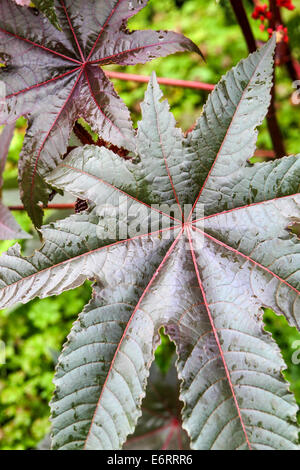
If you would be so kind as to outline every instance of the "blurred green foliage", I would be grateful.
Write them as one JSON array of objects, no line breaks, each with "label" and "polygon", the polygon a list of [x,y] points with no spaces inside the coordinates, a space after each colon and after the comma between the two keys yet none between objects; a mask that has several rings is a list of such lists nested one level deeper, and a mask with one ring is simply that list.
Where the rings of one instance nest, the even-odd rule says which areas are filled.
[{"label": "blurred green foliage", "polygon": [[17,120],[15,132],[10,146],[7,163],[5,169],[3,177],[4,177],[4,189],[17,188],[18,170],[18,165],[19,155],[21,151],[23,143],[26,126],[26,119],[22,117]]},{"label": "blurred green foliage", "polygon": [[23,449],[34,448],[38,442],[42,440],[49,429],[49,408],[48,403],[53,392],[52,378],[57,356],[77,314],[89,300],[91,290],[89,283],[73,291],[66,292],[59,296],[40,300],[34,300],[26,305],[20,305],[0,313],[0,324],[1,340],[6,344],[6,363],[0,366],[0,435],[1,449]]},{"label": "blurred green foliage", "polygon": [[[265,329],[271,333],[273,338],[277,343],[281,350],[282,355],[287,367],[283,374],[290,383],[291,385],[290,389],[295,394],[297,402],[300,407],[300,335],[297,329],[289,326],[285,317],[276,315],[270,309],[266,309],[264,316],[265,325],[266,325]],[[298,419],[299,423],[300,425],[300,419]]]},{"label": "blurred green foliage", "polygon": [[[52,381],[56,359],[70,329],[72,323],[89,299],[91,290],[88,281],[84,286],[49,299],[38,300],[0,312],[0,339],[6,343],[6,363],[0,366],[0,449],[32,449],[49,430],[49,403],[53,390]],[[228,0],[163,0],[150,0],[149,5],[130,21],[131,29],[171,29],[184,33],[199,45],[206,58],[206,64],[196,55],[180,54],[157,60],[147,65],[128,68],[128,72],[149,75],[154,69],[159,76],[216,83],[220,77],[243,57],[247,56],[247,50],[242,34],[233,14]],[[300,368],[297,363],[300,335],[294,328],[290,328],[284,318],[276,316],[271,310],[266,310],[264,318],[267,327],[280,347],[287,366],[285,376],[291,383],[291,387],[300,405]],[[299,153],[299,107],[291,106],[290,99],[294,89],[285,68],[279,68],[277,72],[277,110],[288,153]],[[191,129],[207,98],[207,92],[163,86],[163,90],[180,125],[185,130]],[[27,122],[22,117],[18,122],[4,174],[4,190],[17,188],[17,164]],[[116,88],[130,108],[135,124],[140,116],[140,103],[143,98],[146,85],[129,82],[115,81]],[[284,17],[289,29],[290,40],[295,58],[300,59],[300,0],[293,0],[297,8],[292,12],[284,11]],[[156,351],[156,360],[162,371],[167,372],[175,347],[162,332],[162,343]],[[271,142],[264,122],[259,135],[258,148],[271,149]],[[22,227],[35,234],[26,213],[15,212],[15,216]],[[20,242],[24,252],[29,253],[39,245],[36,233],[32,242]],[[259,31],[259,22],[251,21],[256,37],[262,40],[267,40],[267,33]],[[6,250],[15,242],[0,242],[0,253]],[[244,0],[250,16],[253,1]],[[124,68],[111,66],[106,68],[124,72]],[[53,219],[58,213],[49,213]]]}]

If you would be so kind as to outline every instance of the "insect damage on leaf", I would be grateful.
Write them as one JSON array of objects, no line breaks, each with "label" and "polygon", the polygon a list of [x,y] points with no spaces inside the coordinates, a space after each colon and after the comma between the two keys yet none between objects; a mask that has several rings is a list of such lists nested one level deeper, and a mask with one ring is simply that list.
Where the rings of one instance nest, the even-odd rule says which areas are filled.
[{"label": "insect damage on leaf", "polygon": [[291,233],[296,234],[299,239],[300,239],[300,219],[294,218],[292,218],[292,220],[288,228],[291,232]]},{"label": "insect damage on leaf", "polygon": [[55,6],[55,0],[35,0],[34,3],[35,7],[39,9],[42,13],[46,15],[49,20],[56,28],[60,29],[60,26],[56,15]]},{"label": "insect damage on leaf", "polygon": [[213,91],[193,131],[186,136],[178,129],[153,75],[146,93],[136,139],[139,160],[126,161],[104,147],[85,146],[72,151],[47,178],[48,183],[89,202],[89,210],[43,227],[44,246],[30,258],[22,257],[16,245],[0,258],[0,308],[36,297],[46,297],[80,285],[86,278],[95,279],[93,297],[75,322],[58,362],[55,379],[56,388],[52,401],[52,449],[119,449],[134,431],[139,419],[149,371],[159,339],[159,331],[162,325],[176,346],[178,376],[181,382],[182,422],[194,449],[238,449],[243,450],[298,449],[297,406],[281,373],[285,366],[276,343],[264,329],[261,307],[269,307],[279,314],[284,314],[291,325],[300,328],[300,241],[287,230],[292,217],[300,218],[300,155],[252,165],[247,162],[255,150],[257,130],[267,112],[272,82],[275,38],[242,61],[223,78]]},{"label": "insect damage on leaf", "polygon": [[[110,64],[130,65],[147,62],[155,58],[181,51],[193,51],[200,54],[198,47],[191,41],[178,33],[166,31],[128,31],[125,26],[128,20],[147,5],[148,0],[63,0],[54,0],[55,11],[61,30],[57,30],[43,14],[34,15],[32,9],[17,6],[13,0],[0,0],[0,57],[4,55],[10,59],[0,73],[0,78],[6,83],[8,107],[13,107],[18,116],[25,115],[29,116],[29,122],[19,166],[21,194],[24,205],[36,226],[41,226],[43,212],[38,203],[47,204],[50,190],[44,183],[44,176],[57,165],[67,149],[68,141],[73,126],[78,117],[83,117],[98,135],[115,145],[135,152],[134,132],[128,110],[99,66]],[[39,1],[36,5],[51,10],[53,2]]]}]

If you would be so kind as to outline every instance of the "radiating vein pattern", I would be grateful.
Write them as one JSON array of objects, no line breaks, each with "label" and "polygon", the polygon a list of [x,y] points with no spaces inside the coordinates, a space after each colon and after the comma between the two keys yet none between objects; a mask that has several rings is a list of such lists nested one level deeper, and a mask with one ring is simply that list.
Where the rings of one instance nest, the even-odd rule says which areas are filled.
[{"label": "radiating vein pattern", "polygon": [[[118,448],[125,440],[127,435],[133,432],[135,422],[139,414],[135,404],[143,396],[149,359],[154,345],[150,342],[145,350],[142,330],[147,336],[154,328],[154,323],[146,308],[141,306],[136,312],[129,329],[124,333],[125,328],[135,309],[139,299],[158,266],[168,244],[156,239],[149,251],[149,241],[138,240],[116,248],[119,262],[115,263],[115,252],[107,253],[103,262],[102,270],[107,277],[101,279],[102,290],[96,288],[92,300],[73,327],[61,358],[56,380],[57,390],[52,403],[53,417],[54,446],[65,449],[77,447],[111,449]],[[125,335],[118,355],[110,371],[111,364],[122,336]],[[99,402],[99,396],[109,373],[109,380]],[[121,394],[117,392],[119,386],[124,390]],[[78,374],[83,379],[78,381]],[[76,445],[72,442],[76,437]]]},{"label": "radiating vein pattern", "polygon": [[284,364],[278,348],[271,338],[263,329],[261,302],[252,286],[253,268],[249,262],[245,262],[241,270],[236,254],[229,256],[225,249],[209,240],[198,239],[198,232],[192,231],[191,253],[195,257],[197,269],[201,276],[199,280],[202,290],[205,294],[204,304],[210,320],[205,329],[199,329],[199,336],[185,363],[181,373],[184,378],[182,396],[186,404],[184,410],[185,424],[191,433],[193,447],[200,449],[264,449],[272,447],[276,449],[297,449],[298,432],[295,417],[297,407],[281,374]]},{"label": "radiating vein pattern", "polygon": [[[144,428],[142,410],[147,380],[162,325],[176,346],[183,428],[188,432],[192,449],[288,450],[298,448],[297,405],[282,374],[285,366],[277,345],[264,329],[263,307],[270,307],[278,314],[283,314],[291,325],[300,328],[300,242],[288,228],[294,220],[300,220],[299,154],[271,162],[252,165],[247,161],[254,151],[257,129],[267,110],[271,82],[275,37],[261,49],[242,62],[224,77],[212,95],[193,133],[188,137],[183,136],[162,97],[154,75],[151,79],[142,108],[142,116],[134,142],[139,157],[126,161],[107,149],[85,145],[72,151],[45,180],[52,186],[89,202],[87,211],[43,227],[44,245],[30,258],[22,257],[17,245],[0,258],[0,308],[33,298],[56,294],[80,284],[87,278],[95,280],[93,298],[75,322],[59,360],[55,378],[56,391],[51,403],[53,449],[120,449],[137,424]],[[74,41],[74,34],[70,30],[70,40],[86,57],[99,51],[107,31],[95,31],[93,41]],[[162,446],[167,449],[175,434],[175,420],[153,429],[156,437],[171,429]],[[116,25],[125,2],[119,1],[106,10],[105,21]],[[75,21],[70,3],[65,3],[71,25]],[[85,31],[86,25],[79,22],[73,31]],[[100,92],[98,87],[91,85],[96,97]],[[73,81],[72,74],[64,79]],[[112,231],[117,220],[118,230]]]},{"label": "radiating vein pattern", "polygon": [[[89,0],[55,0],[54,5],[57,16],[56,21],[53,6],[41,1],[37,6],[47,13],[53,24],[41,14],[35,15],[31,8],[23,8],[15,4],[14,0],[1,0],[0,11],[0,60],[6,63],[6,67],[0,71],[0,78],[6,85],[8,108],[14,111],[16,118],[22,115],[29,116],[29,124],[19,168],[21,185],[21,194],[24,205],[36,226],[41,227],[43,212],[39,204],[47,205],[51,189],[45,184],[44,177],[56,167],[67,150],[69,138],[75,121],[81,117],[89,123],[93,130],[105,140],[136,153],[135,134],[128,110],[103,71],[97,66],[112,63],[127,65],[147,62],[152,59],[185,50],[200,53],[198,47],[191,41],[180,34],[164,31],[141,31],[129,32],[125,27],[128,19],[146,6],[148,0]],[[54,25],[58,23],[61,28],[60,32]]]}]

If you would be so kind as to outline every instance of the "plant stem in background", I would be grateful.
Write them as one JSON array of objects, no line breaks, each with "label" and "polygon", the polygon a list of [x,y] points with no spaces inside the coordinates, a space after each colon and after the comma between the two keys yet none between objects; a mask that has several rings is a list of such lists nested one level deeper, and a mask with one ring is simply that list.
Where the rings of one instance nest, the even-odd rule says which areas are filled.
[{"label": "plant stem in background", "polygon": [[242,0],[230,0],[233,9],[238,22],[244,35],[248,48],[249,52],[254,52],[257,48],[256,41],[253,34]]},{"label": "plant stem in background", "polygon": [[[293,59],[290,46],[288,42],[280,41],[277,46],[277,52],[276,56],[277,61],[276,65],[281,65],[285,64],[291,79],[293,81],[300,79],[300,65]],[[276,0],[270,0],[270,11],[272,12],[272,16],[269,21],[270,27],[275,31],[279,25],[283,25],[283,22],[280,8],[277,5]]]},{"label": "plant stem in background", "polygon": [[[267,120],[268,128],[271,138],[274,150],[277,158],[279,158],[286,155],[285,148],[283,141],[282,135],[277,119],[275,105],[275,72],[274,75],[274,84],[271,93],[271,101],[269,111],[267,115]],[[251,28],[242,0],[230,0],[233,9],[236,16],[238,22],[244,35],[248,48],[249,52],[254,52],[256,49],[256,41]]]},{"label": "plant stem in background", "polygon": [[[267,122],[269,131],[272,138],[274,148],[277,158],[284,157],[286,153],[283,141],[281,130],[278,123],[276,115],[275,100],[275,96],[276,92],[275,88],[276,84],[276,73],[274,68],[273,82],[273,86],[271,92],[271,101],[269,109],[267,116]],[[272,16],[269,22],[271,27],[275,32],[276,28],[275,19],[280,9],[277,6],[276,0],[270,0],[270,9]],[[277,55],[278,50],[281,46],[277,44],[276,51]],[[275,54],[275,61],[277,56]]]},{"label": "plant stem in background", "polygon": [[[46,209],[54,209],[61,210],[74,209],[75,205],[76,204],[69,203],[65,203],[67,204],[50,204],[47,206],[43,208]],[[25,209],[23,205],[17,205],[15,206],[9,206],[9,209],[12,211],[24,211]]]},{"label": "plant stem in background", "polygon": [[[169,78],[157,77],[157,80],[159,84],[172,86],[184,88],[199,89],[208,91],[212,91],[214,88],[214,84],[205,83],[197,81],[192,81],[173,79]],[[150,77],[144,75],[140,75],[124,73],[112,71],[104,71],[109,78],[113,78],[125,81],[131,81],[143,83],[149,83]]]}]

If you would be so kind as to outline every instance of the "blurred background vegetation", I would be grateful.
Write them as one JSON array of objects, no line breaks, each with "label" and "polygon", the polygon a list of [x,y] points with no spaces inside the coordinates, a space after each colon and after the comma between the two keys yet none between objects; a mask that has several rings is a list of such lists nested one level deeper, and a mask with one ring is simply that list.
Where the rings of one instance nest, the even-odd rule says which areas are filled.
[{"label": "blurred background vegetation", "polygon": [[[0,449],[33,449],[49,430],[49,403],[53,390],[52,379],[58,354],[74,320],[90,297],[91,287],[88,281],[84,286],[56,297],[43,300],[38,300],[0,312],[0,339],[6,343],[6,363],[0,366]],[[158,76],[215,83],[242,58],[248,55],[245,42],[228,0],[150,0],[149,6],[129,22],[132,29],[171,29],[185,34],[199,45],[206,58],[206,64],[195,55],[180,54],[156,60],[145,66],[138,66],[127,68],[107,67],[112,70],[149,75],[154,69]],[[280,347],[287,366],[285,374],[300,405],[300,366],[296,364],[297,352],[300,348],[300,335],[294,328],[290,328],[284,318],[275,316],[272,311],[266,309],[265,316],[266,329],[271,332]],[[277,69],[277,111],[288,154],[299,152],[300,145],[299,136],[299,106],[292,105],[291,98],[294,88],[286,71],[283,67]],[[191,128],[199,115],[207,98],[207,92],[202,91],[161,86],[183,131]],[[4,176],[5,182],[3,192],[4,203],[18,204],[17,165],[26,126],[26,120],[21,118],[18,122],[10,150]],[[115,80],[115,87],[130,108],[135,124],[140,116],[140,105],[146,85],[130,82],[122,82]],[[290,43],[295,57],[300,62],[300,0],[294,0],[296,9],[292,11],[283,10],[285,23],[289,30]],[[40,243],[25,213],[15,211],[14,215],[22,227],[33,235],[33,239],[21,243],[24,254],[30,254]],[[156,354],[156,360],[161,370],[167,372],[175,348],[164,335]],[[258,148],[272,149],[265,122],[259,132]],[[259,22],[251,21],[256,38],[265,41],[268,34],[259,30]],[[46,211],[45,222],[66,216],[67,212]],[[0,242],[0,254],[15,242]],[[250,17],[252,9],[252,1],[243,0]]]}]

